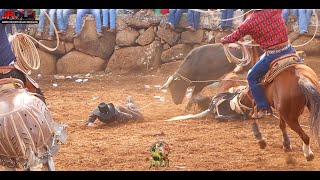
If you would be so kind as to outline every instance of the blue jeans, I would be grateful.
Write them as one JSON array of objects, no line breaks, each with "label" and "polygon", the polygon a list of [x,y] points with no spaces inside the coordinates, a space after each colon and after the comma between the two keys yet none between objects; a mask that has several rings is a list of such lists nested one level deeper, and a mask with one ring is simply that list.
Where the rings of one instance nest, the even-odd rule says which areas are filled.
[{"label": "blue jeans", "polygon": [[[103,26],[108,27],[111,27],[109,28],[111,29],[115,29],[116,25],[116,10],[114,9],[102,9],[103,19]],[[110,15],[110,26],[109,25],[109,13]]]},{"label": "blue jeans", "polygon": [[198,28],[200,16],[200,12],[195,11],[191,10],[188,10],[188,25],[193,27],[197,30]]},{"label": "blue jeans", "polygon": [[290,12],[295,16],[298,17],[298,9],[283,9],[282,14],[282,16],[286,24],[287,24],[289,19],[288,20]]},{"label": "blue jeans", "polygon": [[[38,32],[43,32],[44,24],[45,20],[47,17],[43,11],[41,9],[39,19],[38,29]],[[55,21],[56,13],[56,9],[45,9],[45,12],[49,14],[49,16],[54,23]],[[54,27],[52,23],[50,23],[49,34],[50,35],[54,35]]]},{"label": "blue jeans", "polygon": [[[234,15],[233,9],[224,9],[226,10],[222,10],[221,16],[221,20],[226,19],[234,18],[233,17],[233,13]],[[232,27],[232,20],[228,20],[226,21],[221,21],[221,27]]]},{"label": "blue jeans", "polygon": [[299,21],[298,19],[299,27],[299,31],[300,33],[304,33],[308,32],[308,28],[310,21],[312,13],[312,9],[299,9],[298,11],[298,15]]},{"label": "blue jeans", "polygon": [[289,48],[279,53],[272,54],[268,53],[268,51],[263,54],[260,58],[260,59],[249,71],[247,77],[248,83],[253,97],[257,105],[259,111],[260,110],[265,109],[269,109],[270,107],[269,103],[267,101],[264,91],[263,87],[259,84],[260,79],[266,74],[269,69],[269,66],[271,62],[277,58],[286,54],[292,53],[296,53],[295,49],[290,45],[289,44]]},{"label": "blue jeans", "polygon": [[169,9],[169,15],[168,22],[172,24],[174,27],[175,28],[178,24],[181,18],[182,14],[188,11],[188,9]]},{"label": "blue jeans", "polygon": [[101,10],[99,9],[78,9],[77,11],[76,22],[76,26],[75,31],[76,33],[80,33],[84,15],[87,14],[92,14],[94,17],[96,25],[96,30],[101,33],[102,32],[101,25]]},{"label": "blue jeans", "polygon": [[76,13],[76,10],[74,9],[58,9],[56,13],[57,13],[57,24],[60,31],[65,32],[67,31],[69,19],[69,15],[73,13]]}]

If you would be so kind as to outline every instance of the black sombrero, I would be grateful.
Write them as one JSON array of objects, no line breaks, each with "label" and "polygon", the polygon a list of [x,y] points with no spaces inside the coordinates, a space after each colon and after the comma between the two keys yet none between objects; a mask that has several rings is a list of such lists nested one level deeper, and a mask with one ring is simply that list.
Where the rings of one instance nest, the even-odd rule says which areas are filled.
[{"label": "black sombrero", "polygon": [[115,106],[111,103],[105,104],[107,103],[101,102],[93,113],[94,114],[98,116],[103,119],[107,119],[111,117],[115,114]]}]

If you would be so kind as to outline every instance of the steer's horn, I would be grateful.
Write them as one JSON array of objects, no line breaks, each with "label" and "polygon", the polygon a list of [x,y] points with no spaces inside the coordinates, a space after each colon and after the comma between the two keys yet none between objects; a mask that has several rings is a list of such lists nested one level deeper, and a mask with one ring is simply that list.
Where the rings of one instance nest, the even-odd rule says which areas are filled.
[{"label": "steer's horn", "polygon": [[170,76],[165,84],[161,87],[159,88],[162,89],[168,87],[168,86],[172,81],[173,80],[173,76]]}]

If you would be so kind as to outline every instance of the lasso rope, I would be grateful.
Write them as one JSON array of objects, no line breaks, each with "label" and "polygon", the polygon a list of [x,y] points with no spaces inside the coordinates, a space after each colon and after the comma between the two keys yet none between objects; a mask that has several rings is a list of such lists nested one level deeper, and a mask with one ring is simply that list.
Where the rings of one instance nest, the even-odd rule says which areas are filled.
[{"label": "lasso rope", "polygon": [[243,82],[247,82],[247,80],[241,80],[227,79],[223,79],[207,80],[197,81],[193,81],[182,75],[177,72],[174,73],[174,74],[179,76],[179,77],[185,81],[189,82],[189,84],[194,83],[202,83],[213,82],[228,81],[232,81]]},{"label": "lasso rope", "polygon": [[244,66],[248,65],[251,61],[252,60],[250,55],[248,54],[250,54],[248,50],[245,46],[244,44],[236,43],[234,44],[237,44],[239,46],[242,51],[243,56],[241,60],[233,55],[232,54],[229,50],[228,44],[224,44],[224,51],[226,55],[229,62],[232,63],[233,63],[239,66]]},{"label": "lasso rope", "polygon": [[42,9],[41,9],[49,19],[51,25],[52,24],[53,24],[57,39],[57,46],[54,48],[50,48],[44,45],[31,36],[27,34],[21,33],[16,33],[13,35],[12,42],[12,49],[16,57],[16,61],[15,64],[19,69],[28,74],[30,74],[31,70],[35,70],[39,69],[40,65],[40,58],[37,50],[35,46],[33,40],[41,46],[50,51],[54,51],[58,48],[59,44],[59,38],[58,33],[56,27],[54,23],[46,12]]}]

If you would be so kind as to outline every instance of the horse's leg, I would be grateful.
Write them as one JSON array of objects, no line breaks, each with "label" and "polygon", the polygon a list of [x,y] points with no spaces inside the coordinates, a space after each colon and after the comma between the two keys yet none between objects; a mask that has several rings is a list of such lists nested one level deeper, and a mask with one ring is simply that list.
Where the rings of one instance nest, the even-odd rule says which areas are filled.
[{"label": "horse's leg", "polygon": [[284,119],[280,116],[280,122],[279,126],[282,132],[283,138],[283,147],[284,151],[286,151],[287,152],[292,150],[292,149],[289,136],[288,136],[286,128],[286,123]]},{"label": "horse's leg", "polygon": [[310,147],[310,139],[309,137],[304,131],[301,127],[298,120],[298,117],[293,118],[295,119],[290,119],[291,121],[288,120],[286,121],[290,128],[298,134],[303,141],[303,145],[302,149],[305,157],[306,157],[307,161],[310,161],[314,159],[314,155]]},{"label": "horse's leg", "polygon": [[263,140],[262,135],[259,129],[256,119],[252,120],[254,121],[252,124],[252,129],[255,137],[258,141],[260,148],[263,149],[266,147],[266,143],[264,139]]}]

